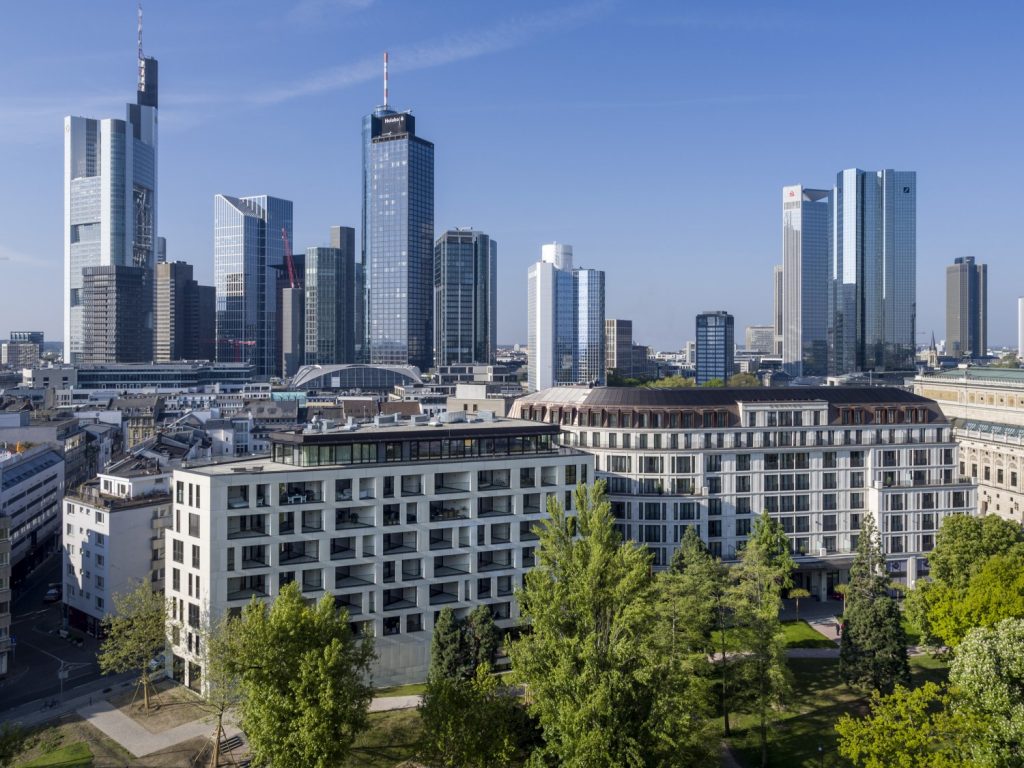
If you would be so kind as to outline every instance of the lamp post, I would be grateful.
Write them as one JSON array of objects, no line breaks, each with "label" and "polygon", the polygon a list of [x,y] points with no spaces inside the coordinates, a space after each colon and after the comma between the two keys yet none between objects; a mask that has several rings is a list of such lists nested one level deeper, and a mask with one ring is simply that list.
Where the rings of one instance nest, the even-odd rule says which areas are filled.
[{"label": "lamp post", "polygon": [[824,768],[824,749],[823,744],[819,742],[818,749],[819,758],[819,762],[820,768]]}]

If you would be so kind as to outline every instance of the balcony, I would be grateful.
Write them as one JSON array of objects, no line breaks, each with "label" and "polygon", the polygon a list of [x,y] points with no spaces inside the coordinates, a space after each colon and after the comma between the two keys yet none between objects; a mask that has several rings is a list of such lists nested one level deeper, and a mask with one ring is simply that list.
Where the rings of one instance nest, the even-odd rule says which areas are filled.
[{"label": "balcony", "polygon": [[323,516],[321,510],[304,510],[302,513],[302,533],[308,533],[319,532],[323,531]]},{"label": "balcony", "polygon": [[505,544],[510,542],[511,538],[511,527],[508,523],[491,525],[489,530],[490,540],[489,544]]},{"label": "balcony", "polygon": [[340,502],[350,501],[353,499],[352,488],[352,483],[351,479],[341,479],[335,481],[335,501]]},{"label": "balcony", "polygon": [[395,526],[401,523],[400,505],[396,504],[390,504],[384,506],[383,513],[383,522],[384,526]]},{"label": "balcony", "polygon": [[341,588],[367,586],[372,586],[374,583],[374,566],[369,565],[345,566],[337,566],[335,569],[335,589]]},{"label": "balcony", "polygon": [[507,496],[499,496],[495,497],[487,497],[479,499],[478,517],[482,518],[489,517],[507,516],[513,514],[511,497]]},{"label": "balcony", "polygon": [[554,487],[558,485],[557,471],[557,467],[543,467],[541,473],[541,487]]},{"label": "balcony", "polygon": [[279,483],[278,502],[280,506],[313,503],[322,503],[323,499],[322,488],[322,482],[307,482],[305,483]]},{"label": "balcony", "polygon": [[241,559],[241,565],[242,569],[262,568],[268,566],[267,550],[267,546],[248,546],[242,548]]},{"label": "balcony", "polygon": [[403,582],[408,581],[413,581],[422,579],[422,571],[419,559],[410,559],[402,562],[402,568],[401,577]]},{"label": "balcony", "polygon": [[503,551],[478,553],[477,560],[477,572],[483,572],[506,569],[513,567],[512,564],[511,552],[507,550],[501,550]]},{"label": "balcony", "polygon": [[247,576],[245,577],[232,577],[227,580],[227,599],[232,601],[237,600],[248,600],[255,596],[258,597],[266,597],[266,576]]},{"label": "balcony", "polygon": [[470,472],[450,472],[448,473],[438,473],[435,477],[435,494],[447,494],[468,493],[470,489]]},{"label": "balcony", "polygon": [[530,467],[520,468],[520,488],[532,488],[536,487],[536,474],[534,468]]},{"label": "balcony", "polygon": [[459,598],[458,593],[458,582],[447,582],[439,585],[432,585],[430,589],[430,605],[439,605],[458,602]]},{"label": "balcony", "polygon": [[228,488],[227,505],[229,509],[249,508],[249,490],[248,486],[231,486]]},{"label": "balcony", "polygon": [[389,589],[384,591],[383,600],[383,610],[388,611],[405,610],[417,607],[417,591],[415,587],[410,588],[405,588]]},{"label": "balcony", "polygon": [[498,490],[510,488],[510,471],[506,469],[504,470],[483,470],[478,472],[478,490],[483,491]]},{"label": "balcony", "polygon": [[540,494],[525,494],[523,497],[523,515],[536,515],[540,514],[542,510]]},{"label": "balcony", "polygon": [[434,577],[464,575],[469,573],[469,556],[462,554],[448,555],[438,556],[434,558]]},{"label": "balcony", "polygon": [[323,590],[323,575],[322,570],[318,569],[308,570],[302,572],[301,591],[305,593],[315,592]]},{"label": "balcony", "polygon": [[374,508],[365,506],[360,508],[340,509],[335,510],[335,530],[349,529],[354,528],[366,528],[374,526]]},{"label": "balcony", "polygon": [[349,617],[358,616],[363,614],[362,605],[362,598],[361,594],[354,594],[350,595],[335,595],[335,607],[339,609],[345,609],[348,613]]},{"label": "balcony", "polygon": [[278,565],[315,562],[318,560],[318,541],[305,541],[299,542],[283,543],[279,545]]},{"label": "balcony", "polygon": [[403,476],[401,479],[401,494],[403,497],[414,496],[418,496],[422,495],[422,477],[418,476]]},{"label": "balcony", "polygon": [[232,516],[228,518],[227,539],[237,539],[255,537],[259,537],[268,535],[265,515],[246,515],[242,516]]},{"label": "balcony", "polygon": [[432,531],[429,544],[431,550],[449,549],[454,548],[452,530],[448,529],[440,531]]},{"label": "balcony", "polygon": [[514,592],[513,581],[511,576],[502,576],[497,579],[497,596],[511,596]]},{"label": "balcony", "polygon": [[383,538],[383,555],[389,555],[411,553],[416,551],[417,543],[417,534],[414,532],[405,532],[407,533],[385,534]]},{"label": "balcony", "polygon": [[520,522],[519,527],[519,541],[533,541],[539,538],[537,531],[537,526],[538,525],[526,522]]},{"label": "balcony", "polygon": [[354,537],[342,537],[340,538],[333,538],[331,541],[330,560],[341,560],[354,558],[356,554]]},{"label": "balcony", "polygon": [[468,500],[461,503],[433,501],[430,504],[430,522],[441,522],[455,520],[464,520],[469,518]]}]

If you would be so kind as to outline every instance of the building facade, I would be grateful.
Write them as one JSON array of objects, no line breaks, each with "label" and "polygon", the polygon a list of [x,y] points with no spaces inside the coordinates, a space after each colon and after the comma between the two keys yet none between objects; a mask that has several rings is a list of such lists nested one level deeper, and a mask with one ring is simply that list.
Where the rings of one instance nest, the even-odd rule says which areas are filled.
[{"label": "building facade", "polygon": [[517,402],[511,415],[561,426],[563,443],[594,455],[598,479],[605,479],[616,523],[623,536],[649,545],[657,568],[667,567],[687,527],[695,527],[714,555],[732,562],[752,530],[754,517],[765,510],[783,526],[797,567],[794,581],[822,599],[834,594],[836,585],[847,581],[863,517],[870,514],[878,525],[890,576],[911,586],[927,572],[926,554],[932,549],[943,516],[975,513],[975,485],[959,476],[957,448],[951,424],[934,402],[901,390],[880,388],[803,387],[776,389],[726,389],[559,388],[528,395]]},{"label": "building facade", "polygon": [[974,257],[954,258],[954,264],[946,267],[946,333],[945,352],[947,356],[977,358],[987,355],[987,265],[975,263]]},{"label": "building facade", "polygon": [[628,377],[632,375],[633,367],[633,337],[631,320],[609,319],[605,320],[606,371],[610,374]]},{"label": "building facade", "polygon": [[828,372],[828,336],[830,231],[832,190],[812,189],[796,185],[783,187],[783,297],[782,302],[783,370],[791,376],[825,376]]},{"label": "building facade", "polygon": [[214,266],[216,297],[216,321],[217,361],[251,364],[256,378],[268,378],[279,374],[277,298],[278,294],[278,272],[284,266],[285,239],[292,242],[292,202],[267,195],[239,198],[216,194],[214,202]]},{"label": "building facade", "polygon": [[513,593],[535,558],[536,524],[545,517],[546,501],[551,496],[566,504],[575,485],[593,477],[592,457],[556,446],[557,427],[505,420],[467,422],[462,414],[439,430],[421,417],[418,424],[378,418],[378,425],[349,429],[312,428],[272,435],[272,457],[174,471],[174,526],[166,535],[167,594],[177,628],[172,669],[176,679],[199,688],[201,671],[195,644],[205,619],[238,612],[252,597],[273,598],[284,584],[295,581],[311,600],[330,593],[347,612],[356,631],[373,633],[378,658],[373,681],[378,685],[423,680],[427,671],[432,627],[441,608],[448,605],[461,617],[478,605],[488,605],[499,626],[511,627],[519,616]]},{"label": "building facade", "polygon": [[734,317],[726,311],[710,311],[701,313],[696,317],[696,385],[702,385],[715,379],[725,382],[734,374]]},{"label": "building facade", "polygon": [[497,243],[485,233],[468,229],[447,230],[437,239],[434,252],[434,361],[436,366],[479,363],[488,364],[495,362],[497,351],[496,331],[497,311]]},{"label": "building facade", "polygon": [[211,286],[201,286],[193,278],[193,267],[185,262],[158,262],[155,269],[155,326],[153,358],[154,362],[161,363],[182,360],[212,360],[215,354],[215,288]]},{"label": "building facade", "polygon": [[919,374],[913,381],[914,392],[935,401],[952,424],[954,437],[960,446],[959,473],[978,482],[978,509],[983,514],[992,513],[1024,524],[1024,399],[1024,369],[969,367],[935,373]]},{"label": "building facade", "polygon": [[916,345],[916,172],[883,170],[877,172],[848,169],[838,173],[832,201],[832,229],[829,318],[829,375],[836,375],[864,371],[913,370]]},{"label": "building facade", "polygon": [[60,500],[63,495],[65,475],[64,461],[59,452],[47,446],[38,446],[21,453],[0,453],[0,511],[7,520],[9,535],[9,560],[13,578],[20,579],[52,549],[59,538],[60,512]]},{"label": "building facade", "polygon": [[[86,299],[83,295],[83,270],[88,267],[135,267],[148,272],[148,284],[152,287],[152,272],[156,259],[157,202],[157,141],[158,69],[156,59],[142,56],[140,40],[137,101],[126,106],[126,119],[96,119],[68,116],[64,122],[64,357],[67,362],[80,362],[84,351]],[[135,316],[136,332],[153,334],[152,305],[148,304],[145,313]]]},{"label": "building facade", "polygon": [[103,619],[114,614],[113,596],[130,592],[141,579],[151,584],[155,591],[164,591],[164,532],[171,524],[170,472],[149,459],[131,457],[115,465],[64,497],[62,522],[63,538],[63,601],[67,607],[70,626],[93,635],[98,634]]},{"label": "building facade", "polygon": [[331,227],[331,247],[309,247],[306,252],[304,285],[305,295],[305,330],[304,353],[306,365],[326,365],[355,362],[355,231],[352,227]]},{"label": "building facade", "polygon": [[153,336],[151,324],[140,326],[140,318],[150,318],[153,296],[153,269],[142,267],[110,265],[84,267],[81,271],[81,343],[77,357],[82,364],[127,363],[151,362],[153,358]]},{"label": "building facade", "polygon": [[541,260],[530,267],[528,273],[528,386],[531,391],[551,386],[585,383],[604,384],[607,363],[605,340],[605,275],[601,270],[574,268],[572,246],[559,243],[543,244]]},{"label": "building facade", "polygon": [[10,529],[11,521],[4,513],[0,513],[0,676],[6,676],[8,669],[8,657],[10,650],[11,598],[11,542]]},{"label": "building facade", "polygon": [[745,349],[754,352],[765,355],[772,355],[774,351],[774,342],[775,330],[773,325],[750,325],[745,327]]},{"label": "building facade", "polygon": [[773,353],[777,356],[782,356],[784,317],[783,303],[784,299],[784,265],[775,265],[773,269],[773,289],[772,293],[773,309],[774,343]]},{"label": "building facade", "polygon": [[417,135],[414,115],[408,112],[395,112],[385,103],[363,119],[363,189],[362,272],[365,282],[365,327],[369,363],[388,365],[413,365],[425,371],[432,366],[433,337],[434,145]]}]

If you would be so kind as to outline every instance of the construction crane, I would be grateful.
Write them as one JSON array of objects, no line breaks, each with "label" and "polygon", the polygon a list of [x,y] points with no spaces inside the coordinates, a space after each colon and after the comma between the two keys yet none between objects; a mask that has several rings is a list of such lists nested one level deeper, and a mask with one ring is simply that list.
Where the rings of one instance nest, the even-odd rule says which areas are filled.
[{"label": "construction crane", "polygon": [[286,228],[282,226],[281,233],[284,245],[285,259],[290,285],[292,289],[300,287],[297,280],[292,251],[290,245],[287,233]]}]

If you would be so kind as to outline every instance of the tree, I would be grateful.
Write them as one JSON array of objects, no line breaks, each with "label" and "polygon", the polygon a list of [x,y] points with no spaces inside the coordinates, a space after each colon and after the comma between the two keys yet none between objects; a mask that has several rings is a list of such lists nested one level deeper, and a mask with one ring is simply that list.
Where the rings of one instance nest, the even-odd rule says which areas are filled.
[{"label": "tree", "polygon": [[535,765],[557,764],[566,768],[601,768],[605,766],[699,766],[708,753],[703,706],[687,665],[665,652],[666,640],[658,626],[649,551],[634,542],[622,542],[614,526],[602,481],[593,486],[576,488],[576,519],[567,516],[555,495],[549,496],[549,518],[540,525],[536,567],[526,574],[524,587],[517,595],[526,630],[510,649],[514,675],[526,685],[530,712],[537,717],[544,739],[532,757]]},{"label": "tree", "polygon": [[741,653],[741,673],[750,687],[752,710],[758,720],[762,768],[768,765],[768,728],[771,711],[780,705],[790,688],[790,677],[785,658],[785,642],[779,617],[782,604],[782,591],[791,585],[791,575],[794,565],[788,549],[788,541],[780,525],[765,512],[755,520],[753,531],[730,574],[732,581],[728,597],[734,620],[733,634]]},{"label": "tree", "polygon": [[712,378],[701,385],[702,387],[709,388],[721,388],[726,386],[725,381],[720,378]]},{"label": "tree", "polygon": [[427,678],[439,678],[460,679],[473,675],[474,667],[466,664],[463,631],[451,607],[443,607],[435,623],[431,644],[431,662]]},{"label": "tree", "polygon": [[221,619],[207,628],[202,645],[203,651],[203,707],[216,716],[216,730],[212,743],[211,767],[218,768],[220,762],[220,744],[224,733],[223,724],[226,713],[239,706],[243,700],[240,670],[238,662],[242,657],[240,620],[225,614]]},{"label": "tree", "polygon": [[516,750],[516,730],[522,728],[525,719],[515,696],[501,688],[487,663],[478,666],[475,676],[467,680],[448,677],[429,677],[420,712],[424,730],[423,747],[428,764],[440,768],[482,768],[511,766]]},{"label": "tree", "polygon": [[950,709],[950,696],[934,683],[928,682],[920,688],[910,689],[897,685],[892,695],[884,696],[877,690],[872,693],[869,715],[859,719],[845,713],[836,724],[839,754],[851,761],[856,768],[971,768],[976,765],[971,759],[969,745],[975,732],[974,720]]},{"label": "tree", "polygon": [[735,374],[727,379],[727,386],[744,388],[755,387],[761,387],[761,380],[754,374],[744,372]]},{"label": "tree", "polygon": [[141,581],[130,592],[113,595],[114,612],[103,621],[105,637],[101,645],[98,660],[102,674],[116,673],[139,672],[138,684],[143,690],[145,711],[149,713],[151,684],[149,662],[166,648],[167,609],[163,595],[153,591],[147,581]]},{"label": "tree", "polygon": [[971,577],[992,556],[1006,552],[1017,544],[1024,542],[1024,529],[1018,524],[994,515],[979,517],[964,515],[951,515],[944,518],[937,536],[934,550],[928,556],[930,576],[934,582],[960,588],[966,587]]},{"label": "tree", "polygon": [[670,389],[677,388],[687,388],[695,386],[695,380],[691,377],[684,377],[680,375],[669,376],[643,384],[644,387],[661,389],[664,388]]},{"label": "tree", "polygon": [[972,751],[977,766],[1024,767],[1024,619],[1005,619],[994,626],[976,628],[969,633],[958,648],[950,670],[950,683],[956,694],[954,709],[959,712],[973,715],[985,723],[983,738],[975,738]]},{"label": "tree", "polygon": [[29,745],[31,740],[27,731],[19,725],[11,722],[4,722],[0,727],[0,768],[8,768],[13,765],[14,761]]},{"label": "tree", "polygon": [[793,588],[788,591],[788,598],[795,601],[796,616],[796,620],[799,621],[799,603],[801,599],[806,599],[811,597],[811,593],[805,588]]},{"label": "tree", "polygon": [[466,661],[469,667],[474,671],[484,664],[492,666],[496,659],[498,650],[501,640],[501,632],[495,623],[490,610],[486,605],[479,605],[470,612],[463,628]]},{"label": "tree", "polygon": [[896,684],[909,684],[910,673],[906,647],[907,641],[898,607],[888,593],[888,579],[878,531],[871,516],[865,516],[858,539],[856,555],[850,570],[840,649],[840,673],[848,685],[889,693],[893,691]]},{"label": "tree", "polygon": [[1001,356],[1000,361],[990,364],[994,367],[1015,368],[1020,367],[1020,362],[1017,353],[1010,352]]},{"label": "tree", "polygon": [[373,694],[368,675],[374,655],[372,638],[358,639],[349,627],[347,611],[336,609],[332,595],[324,595],[314,607],[306,604],[295,581],[284,586],[270,607],[254,599],[244,610],[237,630],[239,654],[234,669],[240,676],[243,694],[241,720],[256,764],[270,764],[277,768],[331,768],[344,763],[356,735],[367,726],[367,710]]}]

